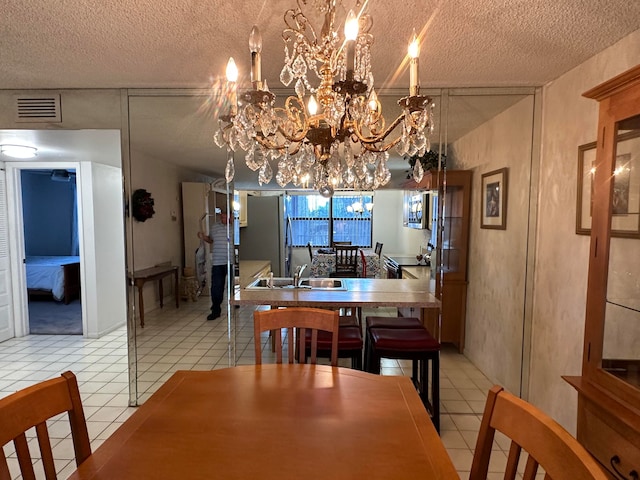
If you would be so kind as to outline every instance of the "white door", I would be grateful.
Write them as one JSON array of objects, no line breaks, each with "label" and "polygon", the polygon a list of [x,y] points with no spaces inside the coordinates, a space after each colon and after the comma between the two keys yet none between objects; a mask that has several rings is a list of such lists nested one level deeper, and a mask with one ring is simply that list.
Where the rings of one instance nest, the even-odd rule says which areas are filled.
[{"label": "white door", "polygon": [[14,337],[13,318],[11,310],[11,277],[9,257],[7,217],[6,186],[5,170],[0,170],[0,342]]}]

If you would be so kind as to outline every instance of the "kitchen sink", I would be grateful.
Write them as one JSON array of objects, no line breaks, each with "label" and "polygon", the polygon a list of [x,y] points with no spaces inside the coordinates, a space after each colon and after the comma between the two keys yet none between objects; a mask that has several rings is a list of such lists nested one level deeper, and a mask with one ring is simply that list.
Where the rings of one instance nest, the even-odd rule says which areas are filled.
[{"label": "kitchen sink", "polygon": [[[293,279],[286,277],[274,277],[272,280],[273,284],[273,288],[293,288]],[[249,289],[264,289],[269,288],[269,277],[262,277],[264,278],[259,278],[250,283],[246,288]]]},{"label": "kitchen sink", "polygon": [[346,287],[342,279],[324,278],[305,278],[299,283],[303,287],[307,286],[312,289],[327,290],[346,290]]},{"label": "kitchen sink", "polygon": [[342,279],[324,278],[306,278],[302,279],[298,287],[294,287],[292,278],[286,277],[275,277],[272,279],[273,287],[269,287],[269,278],[265,277],[256,279],[247,286],[246,289],[267,289],[271,288],[278,289],[289,289],[293,288],[317,290],[346,290],[346,286]]}]

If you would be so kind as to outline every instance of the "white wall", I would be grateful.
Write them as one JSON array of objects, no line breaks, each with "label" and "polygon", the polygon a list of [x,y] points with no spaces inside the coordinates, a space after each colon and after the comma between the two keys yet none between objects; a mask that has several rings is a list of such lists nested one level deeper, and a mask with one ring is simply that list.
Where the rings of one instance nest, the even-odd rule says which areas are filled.
[{"label": "white wall", "polygon": [[80,169],[82,192],[82,204],[79,208],[83,226],[81,236],[81,254],[85,289],[83,293],[84,300],[83,307],[88,315],[83,315],[83,330],[85,335],[92,338],[97,338],[117,328],[126,324],[126,285],[123,279],[126,271],[123,215],[122,186],[122,172],[120,168],[88,162],[80,162]]}]

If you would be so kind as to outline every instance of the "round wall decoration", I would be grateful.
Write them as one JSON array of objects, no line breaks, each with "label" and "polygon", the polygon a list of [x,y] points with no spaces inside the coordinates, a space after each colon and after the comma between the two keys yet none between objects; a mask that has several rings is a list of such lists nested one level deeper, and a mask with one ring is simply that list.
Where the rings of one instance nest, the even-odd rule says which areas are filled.
[{"label": "round wall decoration", "polygon": [[134,218],[139,221],[143,222],[152,217],[155,212],[153,207],[154,205],[154,201],[150,193],[143,189],[137,189],[132,196],[132,213]]}]

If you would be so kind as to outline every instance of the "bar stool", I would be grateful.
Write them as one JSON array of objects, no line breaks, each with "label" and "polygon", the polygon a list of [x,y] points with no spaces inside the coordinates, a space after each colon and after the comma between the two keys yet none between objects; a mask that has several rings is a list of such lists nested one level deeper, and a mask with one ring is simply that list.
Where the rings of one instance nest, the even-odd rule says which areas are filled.
[{"label": "bar stool", "polygon": [[[356,325],[340,325],[338,332],[338,358],[350,358],[351,360],[353,369],[362,370],[363,337],[360,327]],[[317,357],[330,357],[332,335],[330,332],[322,331],[318,331],[317,346]],[[307,329],[305,343],[308,356],[310,352],[311,338],[311,331]]]},{"label": "bar stool", "polygon": [[368,363],[368,359],[371,346],[369,332],[369,328],[423,328],[423,324],[419,318],[409,317],[367,316],[365,320],[365,333],[364,360],[365,368]]},{"label": "bar stool", "polygon": [[[370,350],[365,367],[367,372],[379,374],[381,358],[400,359],[407,359],[412,360],[412,378],[425,407],[430,414],[435,427],[438,432],[440,427],[439,415],[440,411],[439,400],[439,359],[440,345],[423,326],[419,328],[369,328],[370,343]],[[429,374],[427,362],[431,361],[431,401],[429,401]]]}]

